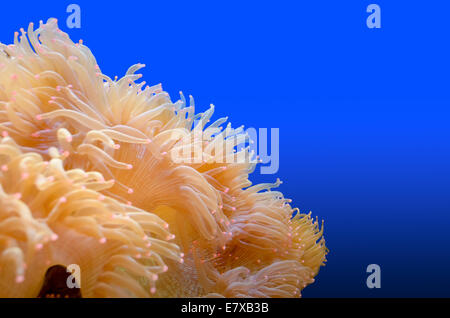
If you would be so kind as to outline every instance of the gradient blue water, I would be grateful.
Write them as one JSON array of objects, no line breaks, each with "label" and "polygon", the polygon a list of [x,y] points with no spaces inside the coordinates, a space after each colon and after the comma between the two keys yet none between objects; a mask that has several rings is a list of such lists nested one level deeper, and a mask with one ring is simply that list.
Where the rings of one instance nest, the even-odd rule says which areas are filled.
[{"label": "gradient blue water", "polygon": [[[321,271],[315,284],[304,291],[304,297],[450,296],[450,248],[450,159],[449,24],[450,3],[446,0],[427,3],[416,1],[308,1],[220,1],[146,1],[128,2],[76,1],[82,8],[82,29],[68,31],[74,40],[81,38],[93,50],[104,73],[122,76],[129,65],[139,62],[148,64],[143,76],[150,83],[161,83],[174,96],[179,90],[194,95],[201,111],[213,102],[217,109],[215,118],[229,114],[233,125],[280,128],[281,148],[279,177],[285,182],[280,188],[303,211],[311,211],[325,220],[326,237],[330,251],[328,265]],[[0,41],[10,43],[13,32],[33,21],[57,16],[64,31],[67,1],[2,2],[0,25]],[[380,4],[382,11],[382,29],[370,30],[365,26],[366,6],[372,2]],[[366,265],[378,263],[382,270],[382,289],[370,290],[365,285]],[[274,181],[276,176],[255,176],[255,181]]]}]

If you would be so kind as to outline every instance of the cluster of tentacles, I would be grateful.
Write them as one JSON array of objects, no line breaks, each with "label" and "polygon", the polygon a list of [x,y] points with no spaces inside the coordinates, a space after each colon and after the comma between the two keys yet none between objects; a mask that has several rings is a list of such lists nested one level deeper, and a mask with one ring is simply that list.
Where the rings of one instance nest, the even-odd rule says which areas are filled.
[{"label": "cluster of tentacles", "polygon": [[[299,297],[302,289],[313,281],[324,261],[327,252],[320,225],[310,215],[299,213],[281,193],[272,189],[281,183],[252,185],[248,178],[256,164],[251,162],[220,160],[223,156],[252,156],[248,147],[226,147],[226,143],[249,140],[242,128],[221,127],[227,120],[223,118],[210,124],[213,108],[196,115],[193,99],[187,104],[182,94],[180,100],[174,103],[160,85],[147,86],[135,72],[144,66],[140,64],[132,66],[123,78],[113,80],[102,73],[91,51],[80,42],[75,44],[58,27],[55,19],[51,19],[36,30],[31,23],[27,32],[16,33],[13,45],[0,45],[0,216],[0,297],[36,297],[43,283],[46,271],[50,266],[77,264],[81,270],[81,292],[85,297]],[[201,161],[175,160],[171,154],[178,153],[189,156],[200,151],[203,156]],[[190,148],[186,151],[186,139]]]}]

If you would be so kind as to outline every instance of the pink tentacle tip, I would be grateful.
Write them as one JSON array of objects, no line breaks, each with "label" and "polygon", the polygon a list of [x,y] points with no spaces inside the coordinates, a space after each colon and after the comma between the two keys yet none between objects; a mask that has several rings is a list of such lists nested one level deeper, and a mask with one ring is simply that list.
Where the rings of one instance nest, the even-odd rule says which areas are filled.
[{"label": "pink tentacle tip", "polygon": [[103,238],[99,239],[100,244],[105,244],[107,240],[104,236]]},{"label": "pink tentacle tip", "polygon": [[23,275],[19,275],[20,276],[17,276],[15,281],[17,282],[15,283],[20,283],[24,282],[25,278]]},{"label": "pink tentacle tip", "polygon": [[43,116],[39,114],[37,115],[36,116],[36,120],[40,121],[44,118],[41,117]]},{"label": "pink tentacle tip", "polygon": [[54,241],[55,241],[60,237],[56,234],[52,234],[51,236],[51,240]]}]

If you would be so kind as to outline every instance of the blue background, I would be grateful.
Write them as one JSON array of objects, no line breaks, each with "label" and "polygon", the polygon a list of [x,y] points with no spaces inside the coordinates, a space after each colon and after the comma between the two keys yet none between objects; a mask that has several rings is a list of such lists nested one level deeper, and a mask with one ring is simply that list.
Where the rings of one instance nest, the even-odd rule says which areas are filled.
[{"label": "blue background", "polygon": [[[280,170],[276,176],[252,175],[255,181],[274,181],[278,175],[284,182],[280,189],[304,212],[311,211],[325,221],[326,240],[330,251],[327,266],[322,269],[315,284],[304,290],[304,297],[365,297],[450,296],[450,214],[450,156],[449,25],[450,1],[307,1],[140,1],[75,1],[82,9],[82,29],[69,31],[65,25],[67,1],[10,1],[1,3],[0,41],[11,44],[14,30],[53,16],[60,20],[60,27],[76,41],[81,38],[92,50],[105,74],[122,76],[130,65],[139,62],[147,64],[143,72],[145,81],[153,84],[160,83],[175,99],[179,90],[195,96],[199,110],[204,111],[211,102],[216,105],[215,119],[228,115],[234,126],[244,125],[258,128],[280,127]],[[366,287],[366,266],[372,263],[380,264],[382,272],[381,289],[371,290]],[[366,28],[366,6],[371,3],[380,4],[382,13],[382,29]]]}]

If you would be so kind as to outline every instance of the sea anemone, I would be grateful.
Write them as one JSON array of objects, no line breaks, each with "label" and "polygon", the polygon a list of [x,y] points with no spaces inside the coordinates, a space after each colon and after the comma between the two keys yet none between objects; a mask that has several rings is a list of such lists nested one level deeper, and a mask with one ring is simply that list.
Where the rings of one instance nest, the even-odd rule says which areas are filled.
[{"label": "sea anemone", "polygon": [[[90,50],[80,42],[75,44],[58,27],[55,18],[35,29],[31,23],[27,32],[16,33],[13,45],[0,45],[0,131],[3,137],[0,146],[0,297],[36,297],[49,266],[77,264],[81,269],[81,290],[84,297],[299,297],[302,289],[313,282],[327,255],[322,227],[308,214],[301,214],[280,192],[271,190],[282,183],[252,185],[248,178],[256,164],[251,160],[227,160],[253,157],[248,147],[237,150],[235,146],[249,140],[243,128],[221,127],[228,119],[222,118],[210,124],[214,106],[203,113],[195,114],[194,98],[187,103],[183,95],[174,104],[160,85],[147,86],[136,72],[145,65],[137,64],[131,67],[123,78],[114,80],[103,74]],[[190,160],[194,156],[200,160]]]}]

